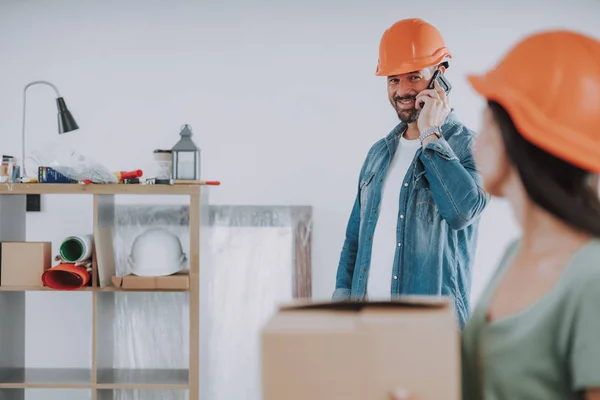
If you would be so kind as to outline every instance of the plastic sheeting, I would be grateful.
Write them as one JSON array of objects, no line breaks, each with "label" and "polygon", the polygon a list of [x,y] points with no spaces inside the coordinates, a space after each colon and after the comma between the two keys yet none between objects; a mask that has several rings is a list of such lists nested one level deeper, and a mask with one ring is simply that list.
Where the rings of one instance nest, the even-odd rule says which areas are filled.
[{"label": "plastic sheeting", "polygon": [[[168,292],[121,292],[103,294],[107,299],[101,303],[107,314],[112,314],[112,318],[104,323],[112,327],[112,340],[108,341],[112,355],[112,364],[101,368],[124,369],[188,369],[189,363],[189,297],[188,293]],[[120,206],[117,202],[115,209],[113,231],[113,244],[115,260],[116,274],[122,276],[131,273],[127,260],[131,252],[132,245],[138,236],[150,229],[158,227],[168,230],[179,238],[184,253],[189,255],[190,244],[187,206],[163,204],[142,206],[128,205]]]},{"label": "plastic sheeting", "polygon": [[260,330],[279,303],[291,301],[295,293],[306,287],[306,281],[310,282],[310,253],[311,209],[307,207],[234,207],[222,206],[211,208],[210,264],[204,273],[206,298],[202,298],[206,314],[203,346],[206,350],[202,358],[207,368],[201,379],[201,390],[205,400],[229,400],[234,399],[261,400]]},{"label": "plastic sheeting", "polygon": [[[171,384],[185,386],[189,381],[189,294],[178,292],[134,292],[99,293],[98,340],[98,383]],[[131,273],[128,261],[135,238],[148,230],[159,227],[172,233],[179,239],[183,251],[189,258],[190,248],[188,198],[175,196],[159,196],[155,204],[149,203],[146,197],[141,205],[129,198],[115,198],[114,214],[108,209],[100,217],[102,224],[112,226],[113,244],[116,274],[122,276]],[[190,398],[187,390],[103,390],[98,392],[98,400],[181,400]],[[201,206],[206,214],[208,204]],[[189,260],[185,267],[189,270]]]},{"label": "plastic sheeting", "polygon": [[[260,355],[260,330],[279,303],[310,296],[310,245],[312,214],[310,207],[225,206],[206,206],[202,209],[200,307],[200,393],[202,400],[261,400]],[[104,359],[99,368],[105,370],[171,369],[176,371],[187,370],[189,363],[189,298],[187,293],[129,293],[103,293],[100,320],[104,336],[99,353]],[[126,260],[136,236],[147,229],[160,226],[179,236],[185,254],[189,254],[188,206],[161,202],[156,205],[115,205],[113,237],[117,275],[130,273]],[[100,399],[136,400],[141,399],[179,400],[188,398],[187,391],[149,391],[122,390],[103,392]],[[181,374],[175,373],[173,383],[180,383]]]}]

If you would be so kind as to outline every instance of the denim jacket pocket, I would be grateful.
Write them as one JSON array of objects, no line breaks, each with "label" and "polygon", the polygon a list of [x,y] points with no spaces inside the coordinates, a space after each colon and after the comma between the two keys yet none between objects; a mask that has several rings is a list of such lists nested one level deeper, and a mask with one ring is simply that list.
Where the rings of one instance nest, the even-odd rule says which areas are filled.
[{"label": "denim jacket pocket", "polygon": [[416,204],[416,213],[419,218],[429,224],[433,224],[434,220],[438,213],[437,207],[434,202],[432,195],[429,189],[425,188],[417,189]]}]

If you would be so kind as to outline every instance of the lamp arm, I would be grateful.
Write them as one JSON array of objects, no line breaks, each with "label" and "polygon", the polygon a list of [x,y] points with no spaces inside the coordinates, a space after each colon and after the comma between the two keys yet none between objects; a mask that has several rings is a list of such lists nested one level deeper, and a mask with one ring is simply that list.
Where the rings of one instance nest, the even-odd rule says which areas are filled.
[{"label": "lamp arm", "polygon": [[47,81],[40,80],[31,82],[24,87],[23,92],[23,104],[22,127],[22,148],[21,169],[20,173],[21,177],[26,177],[25,164],[25,135],[26,113],[26,101],[27,89],[32,86],[39,84],[47,85],[54,89],[55,92],[58,98],[60,95],[58,88],[53,84]]},{"label": "lamp arm", "polygon": [[31,82],[24,87],[24,93],[30,87],[37,84],[43,84],[52,87],[56,93],[57,97],[60,97],[60,94],[58,88],[53,84],[47,81],[39,80],[37,81],[35,81]]}]

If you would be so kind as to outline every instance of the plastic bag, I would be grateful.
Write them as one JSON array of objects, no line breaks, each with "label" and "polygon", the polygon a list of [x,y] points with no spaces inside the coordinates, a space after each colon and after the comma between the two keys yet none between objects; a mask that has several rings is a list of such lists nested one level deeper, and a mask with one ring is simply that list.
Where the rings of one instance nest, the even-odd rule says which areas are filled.
[{"label": "plastic bag", "polygon": [[94,183],[118,183],[117,177],[109,170],[98,162],[75,151],[74,149],[52,143],[50,143],[37,150],[32,151],[25,159],[24,166],[24,176],[38,176],[38,167],[50,167],[59,173],[70,179],[78,181],[83,181],[88,180]]}]

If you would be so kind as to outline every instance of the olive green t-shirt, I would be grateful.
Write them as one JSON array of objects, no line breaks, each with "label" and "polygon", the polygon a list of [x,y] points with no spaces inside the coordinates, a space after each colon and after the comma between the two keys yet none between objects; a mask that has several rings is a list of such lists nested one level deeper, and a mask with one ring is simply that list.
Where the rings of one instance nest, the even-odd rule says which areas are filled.
[{"label": "olive green t-shirt", "polygon": [[495,289],[510,266],[519,246],[518,242],[513,243],[506,252],[495,274],[490,281],[464,330],[462,341],[463,387],[463,400],[558,400],[579,399],[586,388],[600,388],[600,239],[594,239],[575,253],[561,275],[556,285],[545,295],[536,302],[517,314],[490,322],[486,320],[488,306]]}]

